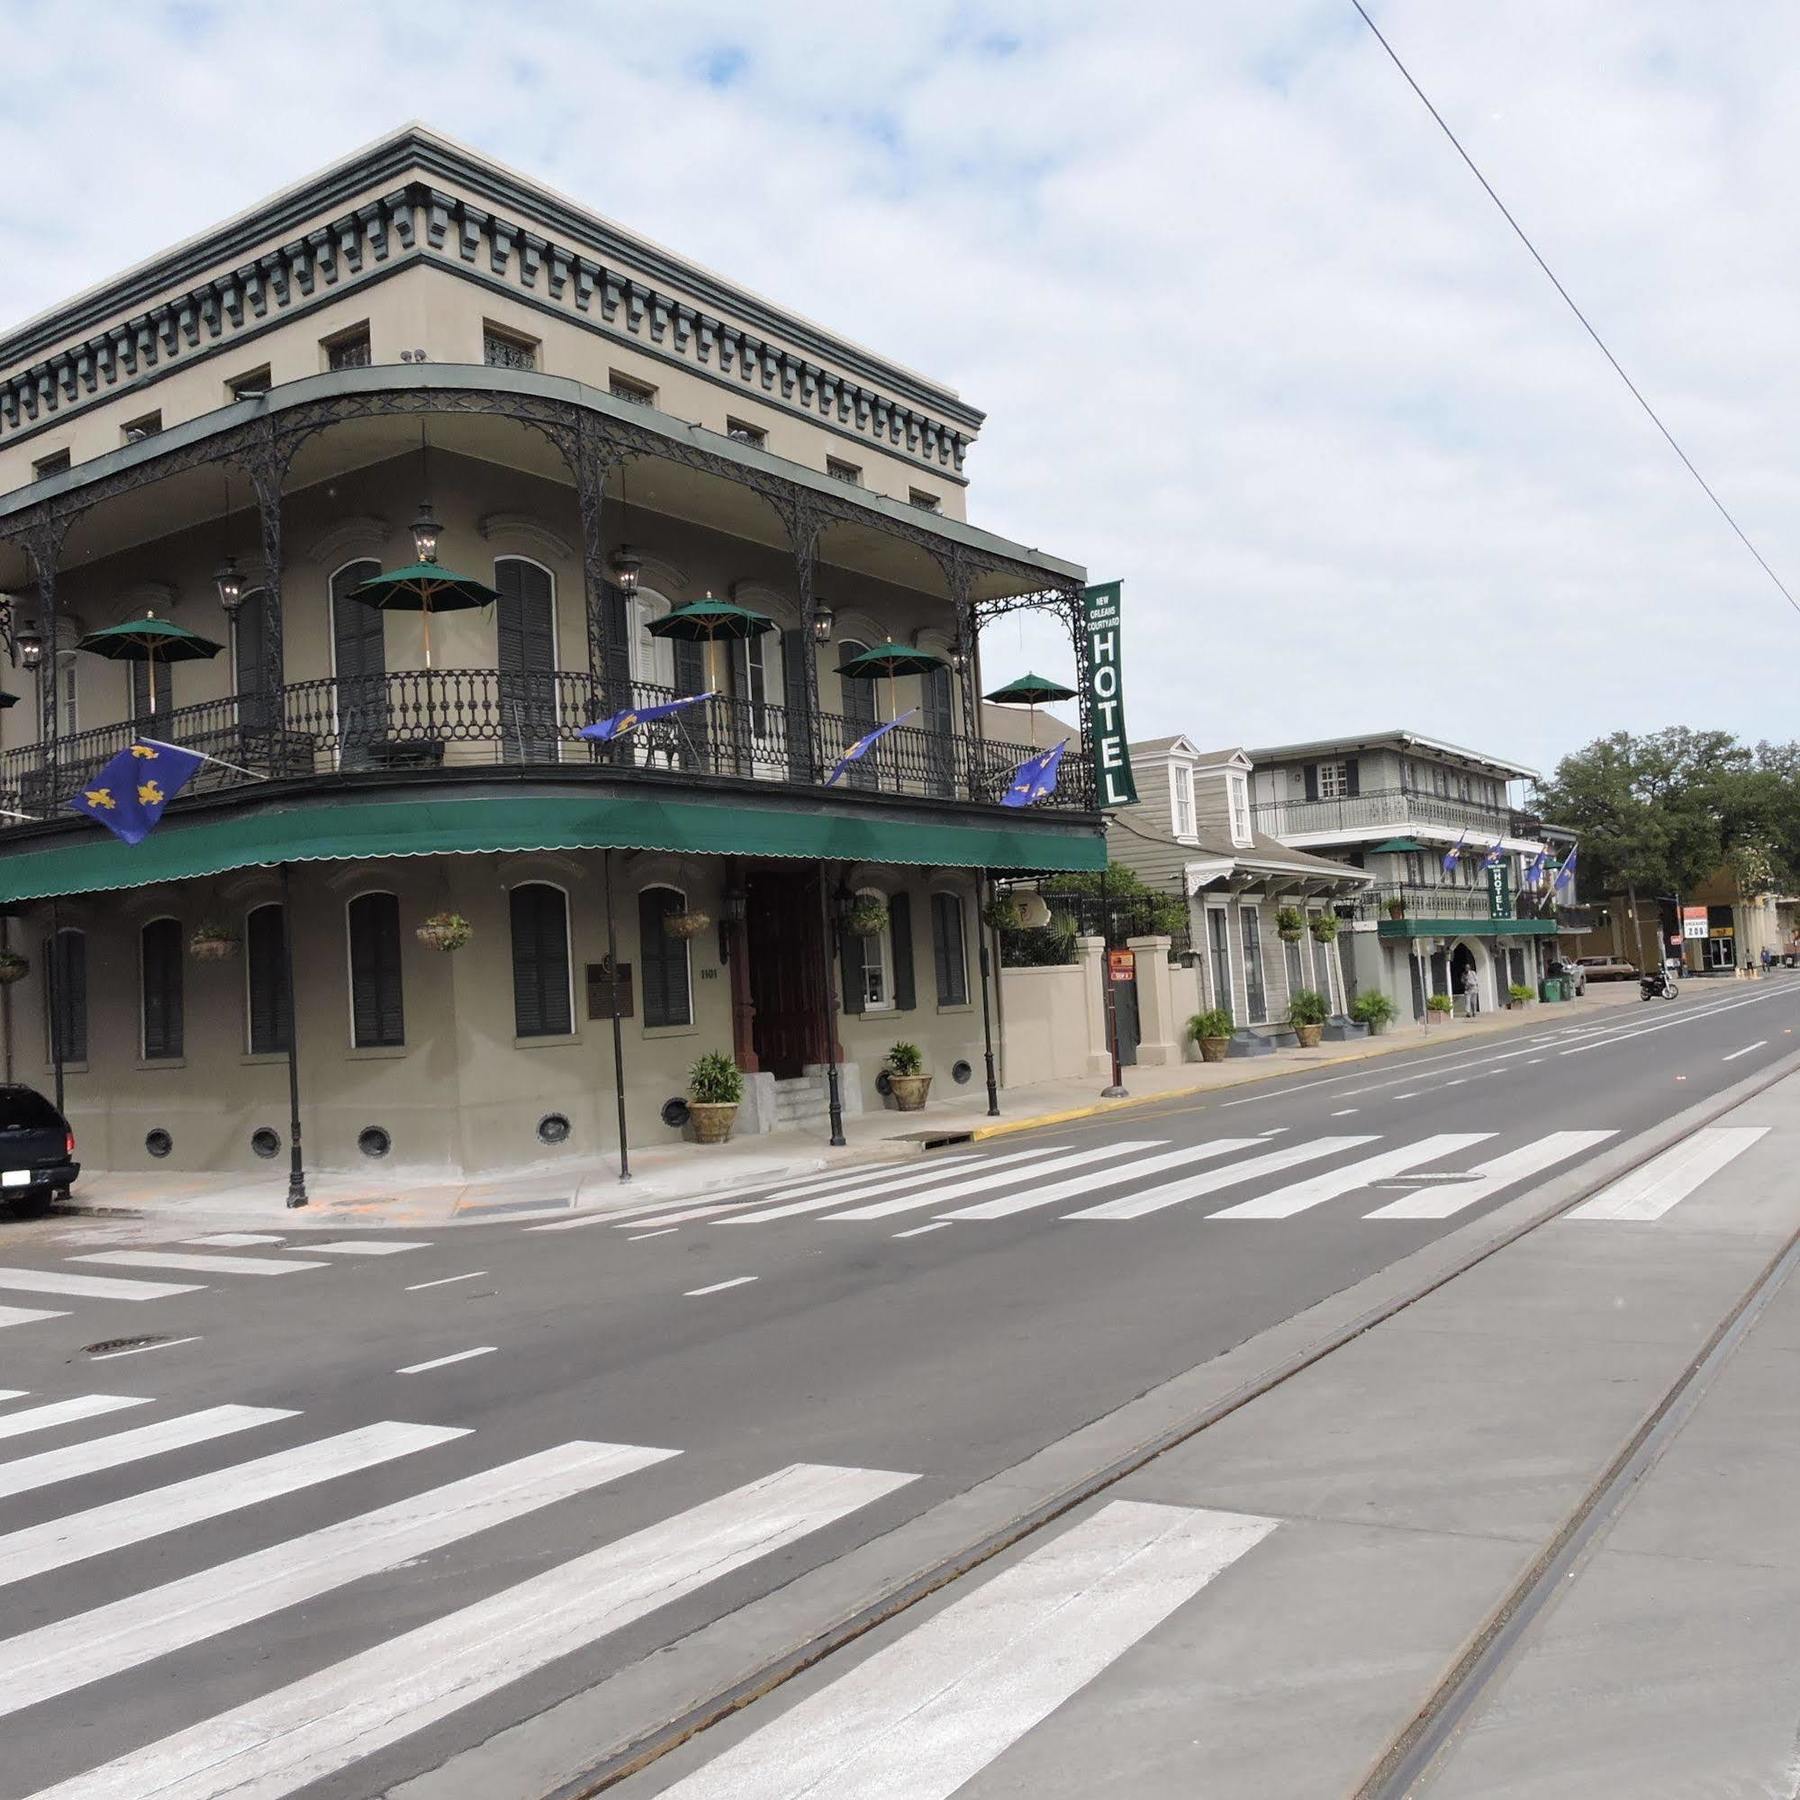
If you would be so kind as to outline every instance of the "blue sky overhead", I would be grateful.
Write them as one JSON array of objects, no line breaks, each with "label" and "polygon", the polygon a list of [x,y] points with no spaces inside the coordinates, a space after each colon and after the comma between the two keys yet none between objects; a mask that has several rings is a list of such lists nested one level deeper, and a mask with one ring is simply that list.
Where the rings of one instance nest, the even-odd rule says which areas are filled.
[{"label": "blue sky overhead", "polygon": [[[0,0],[0,56],[22,79],[0,124],[0,318],[25,318],[415,115],[667,245],[959,389],[991,416],[970,464],[976,521],[1125,581],[1132,730],[1253,743],[1402,723],[1544,764],[1600,731],[1680,723],[1791,737],[1800,626],[1587,343],[1344,0],[1210,0],[1207,5],[921,0],[848,9],[811,0],[564,5],[141,4]],[[1800,13],[1763,0],[1701,15],[1670,0],[1515,0],[1505,7],[1381,0],[1375,15],[1569,286],[1789,585],[1800,583],[1800,479],[1784,446],[1800,376],[1794,349],[1800,264],[1787,201],[1800,144]],[[1061,666],[1050,639],[1009,621],[988,653],[989,672]]]}]

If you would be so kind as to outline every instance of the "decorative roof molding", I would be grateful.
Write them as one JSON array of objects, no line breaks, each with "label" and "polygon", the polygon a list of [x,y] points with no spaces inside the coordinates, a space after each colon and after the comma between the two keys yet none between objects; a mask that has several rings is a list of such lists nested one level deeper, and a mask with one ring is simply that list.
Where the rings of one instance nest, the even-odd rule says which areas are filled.
[{"label": "decorative roof molding", "polygon": [[[543,554],[559,557],[566,563],[578,562],[580,555],[571,543],[534,515],[518,512],[494,512],[482,516],[476,523],[480,536],[490,541],[501,539],[506,546],[523,544]],[[498,553],[504,555],[509,553],[507,548],[501,548]]]},{"label": "decorative roof molding", "polygon": [[[365,152],[359,180],[349,180],[354,159],[275,201],[0,340],[0,369],[60,342],[49,356],[0,377],[0,431],[21,433],[150,378],[153,372],[341,296],[343,291],[416,261],[452,268],[528,303],[720,383],[749,390],[765,403],[820,419],[841,432],[923,465],[959,472],[984,416],[952,394],[813,328],[430,135],[409,129]],[[168,297],[168,290],[329,204],[334,193],[409,174],[400,186],[235,267]],[[420,169],[555,225],[566,241],[552,242],[517,221],[417,176]],[[62,338],[113,320],[77,344]],[[600,262],[572,246],[591,243],[608,259]],[[118,312],[140,301],[146,310],[120,322]],[[657,279],[654,286],[620,264]]]},{"label": "decorative roof molding", "polygon": [[334,570],[354,559],[379,557],[390,541],[393,529],[387,519],[371,515],[360,515],[342,519],[303,548],[300,556],[318,565]]}]

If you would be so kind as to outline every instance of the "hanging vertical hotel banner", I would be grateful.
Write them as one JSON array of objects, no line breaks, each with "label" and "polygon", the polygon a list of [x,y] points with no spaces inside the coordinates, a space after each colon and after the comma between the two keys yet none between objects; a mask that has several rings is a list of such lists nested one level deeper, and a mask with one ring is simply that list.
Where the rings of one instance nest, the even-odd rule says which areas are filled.
[{"label": "hanging vertical hotel banner", "polygon": [[1136,803],[1138,798],[1132,774],[1122,702],[1121,583],[1115,582],[1083,589],[1084,620],[1088,643],[1087,694],[1092,724],[1092,742],[1096,787],[1101,808]]}]

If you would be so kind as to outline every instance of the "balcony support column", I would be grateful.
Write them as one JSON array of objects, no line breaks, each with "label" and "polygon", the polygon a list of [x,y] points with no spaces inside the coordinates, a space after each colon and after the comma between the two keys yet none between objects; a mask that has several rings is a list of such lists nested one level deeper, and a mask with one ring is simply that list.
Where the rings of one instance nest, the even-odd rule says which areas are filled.
[{"label": "balcony support column", "polygon": [[971,576],[968,564],[959,547],[954,547],[938,559],[955,616],[956,642],[966,661],[958,678],[961,689],[962,729],[967,761],[962,782],[965,798],[980,799],[984,773],[983,736],[978,696],[981,681],[979,651],[979,618],[971,597]]},{"label": "balcony support column", "polygon": [[47,780],[46,801],[51,809],[56,805],[59,722],[58,690],[60,667],[58,636],[57,569],[71,516],[46,513],[32,523],[22,536],[22,545],[31,564],[37,590],[40,629],[45,652],[38,679],[38,732]]},{"label": "balcony support column", "polygon": [[262,555],[265,567],[264,596],[263,688],[272,725],[278,733],[285,725],[285,706],[282,696],[285,679],[284,618],[281,595],[283,550],[281,507],[286,475],[297,444],[276,436],[272,421],[265,421],[265,427],[243,455],[240,462],[251,482],[257,498]]},{"label": "balcony support column", "polygon": [[[571,464],[575,482],[581,530],[586,632],[592,715],[597,720],[616,697],[607,693],[607,673],[630,648],[612,644],[606,604],[609,587],[604,526],[605,493],[611,472],[625,460],[615,444],[605,436],[601,419],[584,412],[577,419]],[[628,695],[618,704],[630,705]]]},{"label": "balcony support column", "polygon": [[823,751],[817,641],[814,634],[818,614],[815,579],[818,544],[822,521],[811,508],[798,502],[777,507],[788,534],[795,563],[795,578],[804,647],[804,697],[805,717],[803,723],[811,783],[822,786],[825,774]]}]

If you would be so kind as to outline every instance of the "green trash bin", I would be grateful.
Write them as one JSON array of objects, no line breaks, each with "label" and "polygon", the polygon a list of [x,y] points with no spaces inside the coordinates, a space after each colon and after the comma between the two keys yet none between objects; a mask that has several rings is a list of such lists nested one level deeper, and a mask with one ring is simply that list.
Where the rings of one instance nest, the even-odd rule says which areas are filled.
[{"label": "green trash bin", "polygon": [[1559,978],[1545,977],[1540,981],[1540,999],[1546,1003],[1560,1002],[1564,997],[1562,983]]}]

